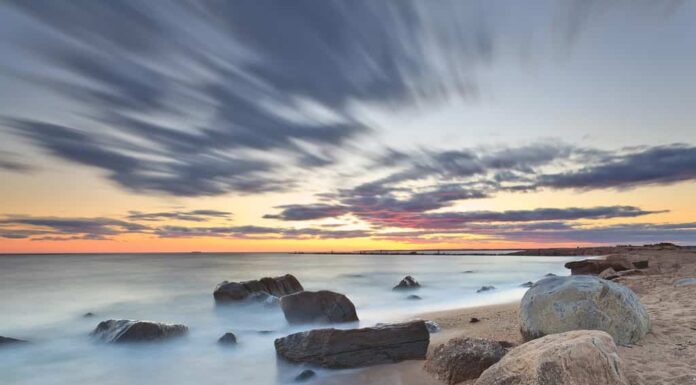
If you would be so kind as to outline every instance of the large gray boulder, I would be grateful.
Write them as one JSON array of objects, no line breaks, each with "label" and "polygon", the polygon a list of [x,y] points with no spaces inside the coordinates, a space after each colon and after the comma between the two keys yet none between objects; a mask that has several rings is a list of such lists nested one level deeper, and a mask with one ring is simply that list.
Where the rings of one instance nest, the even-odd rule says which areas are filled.
[{"label": "large gray boulder", "polygon": [[629,383],[615,344],[611,336],[601,331],[580,330],[558,334],[554,334],[528,342],[513,349],[504,356],[500,361],[484,371],[474,385],[628,385]]},{"label": "large gray boulder", "polygon": [[213,294],[216,301],[221,302],[238,301],[252,299],[261,302],[267,302],[270,296],[279,297],[299,292],[304,290],[297,278],[290,274],[278,277],[266,277],[259,280],[254,280],[242,282],[232,282],[224,281],[216,286]]},{"label": "large gray boulder", "polygon": [[279,356],[291,362],[312,364],[328,368],[351,368],[390,363],[399,362],[404,360],[425,359],[429,342],[429,333],[423,321],[414,321],[409,323],[393,324],[367,328],[342,330],[338,329],[317,329],[289,335],[275,340],[275,348]]},{"label": "large gray boulder", "polygon": [[476,338],[465,338],[452,339],[434,349],[428,354],[424,369],[440,380],[451,385],[467,380],[478,378],[484,370],[496,363],[504,356],[511,345],[508,343]]},{"label": "large gray boulder", "polygon": [[281,297],[280,301],[280,305],[287,321],[292,324],[311,323],[334,323],[358,321],[358,317],[353,303],[345,295],[329,291],[324,290],[320,291],[305,291]]},{"label": "large gray boulder", "polygon": [[551,277],[538,281],[526,292],[521,302],[520,314],[522,335],[528,340],[541,337],[545,335],[575,330],[601,330],[610,334],[618,344],[626,345],[636,343],[650,330],[650,322],[648,314],[636,295],[628,287],[593,276],[579,275],[566,277]]},{"label": "large gray boulder", "polygon": [[188,326],[177,324],[168,324],[156,322],[129,320],[112,320],[100,322],[96,328],[91,334],[102,341],[111,343],[134,342],[141,342],[167,339],[184,335],[188,332]]}]

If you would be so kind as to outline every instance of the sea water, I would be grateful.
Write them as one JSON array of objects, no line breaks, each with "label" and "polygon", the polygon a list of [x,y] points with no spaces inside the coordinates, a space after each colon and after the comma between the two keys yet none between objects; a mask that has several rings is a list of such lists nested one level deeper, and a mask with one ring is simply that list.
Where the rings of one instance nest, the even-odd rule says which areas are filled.
[{"label": "sea water", "polygon": [[[240,281],[291,273],[298,278],[306,290],[330,290],[346,294],[355,304],[361,322],[336,327],[359,327],[410,319],[424,312],[507,302],[520,299],[526,290],[520,284],[538,280],[548,273],[568,275],[563,263],[579,258],[494,255],[376,255],[237,253],[201,253],[197,254],[83,254],[61,255],[0,255],[0,335],[28,340],[32,343],[0,347],[0,384],[37,385],[185,385],[288,384],[303,368],[277,361],[272,341],[288,334],[320,326],[315,325],[289,326],[279,308],[255,304],[216,306],[212,294],[214,287],[223,280]],[[95,341],[89,335],[99,321],[107,319],[137,319],[186,324],[190,329],[188,336],[158,343],[109,345]],[[423,287],[414,291],[393,291],[393,287],[406,275],[412,275]],[[216,340],[227,331],[237,335],[238,346],[220,346]],[[492,285],[496,290],[477,293],[477,288]],[[330,370],[317,371],[320,378],[333,375]],[[412,293],[421,296],[420,300],[407,299]],[[84,317],[89,311],[94,317]]]}]

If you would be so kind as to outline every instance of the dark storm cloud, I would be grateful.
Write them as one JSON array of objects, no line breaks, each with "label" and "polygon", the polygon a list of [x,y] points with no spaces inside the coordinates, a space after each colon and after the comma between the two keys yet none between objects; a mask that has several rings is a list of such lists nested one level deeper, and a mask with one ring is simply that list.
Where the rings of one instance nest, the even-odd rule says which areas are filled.
[{"label": "dark storm cloud", "polygon": [[676,144],[668,146],[662,146],[647,148],[611,159],[606,162],[576,170],[553,174],[539,175],[537,185],[541,187],[590,189],[603,188],[625,188],[643,185],[662,184],[696,180],[696,147],[685,145]]},{"label": "dark storm cloud", "polygon": [[279,214],[270,214],[264,215],[264,218],[271,219],[279,219],[287,221],[295,221],[310,220],[341,216],[347,213],[347,207],[336,205],[316,204],[304,205],[295,204],[291,205],[286,205],[275,207],[281,210]]},{"label": "dark storm cloud", "polygon": [[189,211],[178,211],[156,212],[150,212],[146,213],[137,211],[131,211],[127,217],[127,219],[135,221],[149,221],[174,220],[201,222],[207,221],[214,218],[228,219],[232,217],[232,213],[223,211],[211,210],[193,210]]},{"label": "dark storm cloud", "polygon": [[336,152],[350,147],[354,138],[371,130],[348,106],[356,102],[400,106],[468,94],[476,87],[470,70],[491,60],[495,47],[489,27],[480,20],[477,8],[453,1],[427,6],[415,1],[386,1],[352,2],[299,0],[291,5],[268,1],[149,2],[131,1],[83,2],[59,1],[11,1],[6,4],[26,16],[21,31],[11,41],[40,66],[12,68],[13,74],[58,95],[62,101],[72,101],[71,108],[46,118],[6,117],[3,123],[48,153],[64,159],[105,170],[112,181],[130,190],[188,196],[222,194],[229,191],[254,192],[288,190],[294,186],[281,177],[294,167],[325,167],[336,162]]}]

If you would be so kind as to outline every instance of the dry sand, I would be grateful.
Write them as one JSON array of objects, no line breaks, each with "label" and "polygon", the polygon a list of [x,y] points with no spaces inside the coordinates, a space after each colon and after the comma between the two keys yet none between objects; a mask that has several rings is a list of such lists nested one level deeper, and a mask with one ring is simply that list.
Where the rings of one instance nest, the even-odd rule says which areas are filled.
[{"label": "dry sand", "polygon": [[[629,377],[633,385],[696,385],[696,284],[676,287],[673,282],[680,278],[696,278],[696,252],[688,250],[639,250],[625,256],[631,260],[650,260],[650,275],[623,277],[616,281],[628,286],[635,291],[649,312],[652,324],[651,332],[636,345],[619,347],[619,354],[629,372]],[[431,336],[430,350],[454,337],[467,336],[509,341],[518,344],[523,342],[519,329],[519,303],[504,304],[423,314],[416,318],[434,320],[440,324],[442,331]],[[386,385],[396,384],[407,385],[430,385],[443,384],[422,370],[423,361],[409,361],[397,364],[377,366],[355,371],[338,371],[329,376],[318,379],[317,384]],[[472,316],[481,320],[477,323],[470,323]],[[461,384],[474,384],[474,380]]]}]

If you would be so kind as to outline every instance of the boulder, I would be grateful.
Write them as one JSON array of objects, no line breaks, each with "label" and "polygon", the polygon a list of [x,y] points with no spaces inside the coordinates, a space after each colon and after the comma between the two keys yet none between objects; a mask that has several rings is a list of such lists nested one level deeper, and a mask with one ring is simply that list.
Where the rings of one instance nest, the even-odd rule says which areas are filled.
[{"label": "boulder", "polygon": [[[291,273],[283,276],[274,278],[266,277],[259,280],[254,280],[242,282],[232,282],[224,281],[216,286],[213,294],[216,301],[220,302],[239,301],[248,299],[256,293],[264,293],[275,297],[279,297],[299,292],[304,290],[299,281]],[[261,297],[264,301],[269,297]]]},{"label": "boulder", "polygon": [[450,385],[479,377],[483,371],[500,360],[504,356],[511,344],[476,338],[454,338],[434,349],[428,354],[424,369],[440,380]]},{"label": "boulder", "polygon": [[571,275],[597,275],[609,268],[613,268],[616,272],[635,268],[629,261],[619,257],[609,258],[609,257],[605,259],[584,259],[586,260],[568,262],[564,266],[571,270]]},{"label": "boulder", "polygon": [[329,291],[324,290],[315,292],[309,291],[305,291],[281,297],[280,304],[287,321],[292,324],[317,322],[322,323],[329,323],[358,321],[358,319],[354,305],[345,295]]},{"label": "boulder", "polygon": [[624,367],[611,336],[601,331],[577,330],[548,336],[528,342],[511,350],[497,363],[485,370],[474,385],[628,385]]},{"label": "boulder", "polygon": [[496,289],[494,286],[482,286],[481,288],[476,291],[478,293],[490,291]]},{"label": "boulder", "polygon": [[598,276],[603,279],[611,280],[619,276],[618,274],[613,268],[609,267],[601,272]]},{"label": "boulder", "polygon": [[441,331],[441,327],[440,326],[437,322],[429,320],[427,320],[426,322],[425,320],[426,327],[429,333],[433,334]]},{"label": "boulder", "polygon": [[137,342],[161,340],[184,335],[188,332],[188,327],[184,325],[174,324],[169,324],[147,321],[125,320],[108,320],[99,323],[95,330],[90,334],[105,342],[113,343],[130,342]]},{"label": "boulder", "polygon": [[12,338],[10,337],[6,337],[0,336],[0,345],[5,345],[22,343],[26,343],[27,341],[19,339]]},{"label": "boulder", "polygon": [[411,276],[410,275],[405,277],[393,288],[393,290],[414,289],[420,288],[421,285]]},{"label": "boulder", "polygon": [[545,335],[575,330],[601,330],[610,334],[618,344],[626,345],[636,343],[650,330],[650,323],[648,314],[636,295],[628,287],[593,276],[579,275],[564,277],[552,277],[541,280],[526,292],[521,302],[520,314],[522,335],[528,340],[541,337]]},{"label": "boulder", "polygon": [[224,345],[233,345],[237,344],[237,340],[236,335],[230,332],[227,332],[222,336],[218,339],[218,343]]},{"label": "boulder", "polygon": [[408,323],[392,324],[366,328],[341,330],[337,329],[317,329],[289,335],[275,340],[275,349],[279,356],[291,362],[312,364],[328,368],[351,368],[390,363],[406,360],[425,359],[429,342],[430,335],[424,321],[413,321]]},{"label": "boulder", "polygon": [[312,370],[311,369],[307,369],[305,370],[304,370],[294,378],[295,383],[296,382],[304,382],[309,380],[315,377],[316,373]]}]

